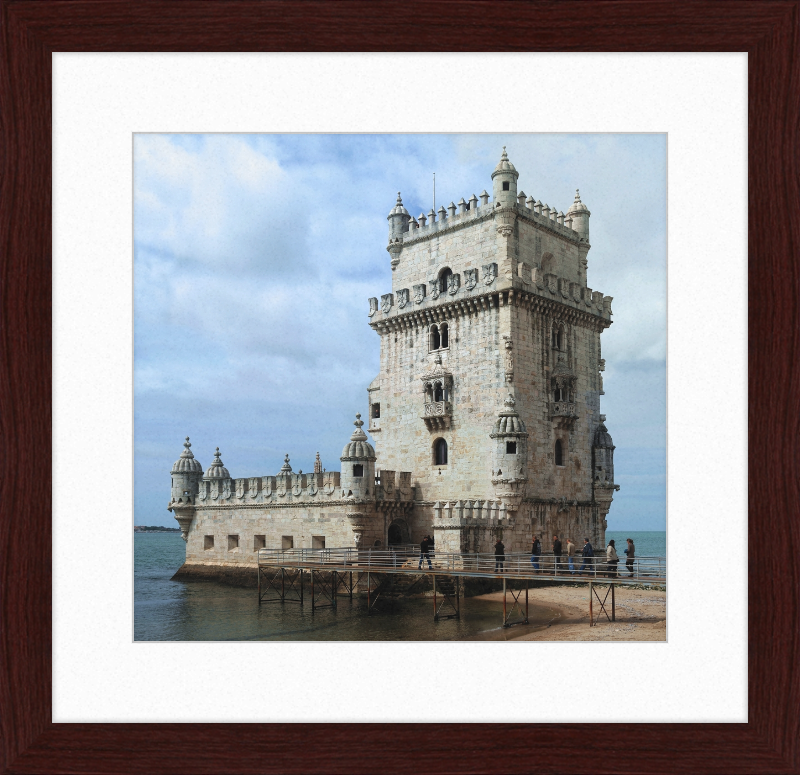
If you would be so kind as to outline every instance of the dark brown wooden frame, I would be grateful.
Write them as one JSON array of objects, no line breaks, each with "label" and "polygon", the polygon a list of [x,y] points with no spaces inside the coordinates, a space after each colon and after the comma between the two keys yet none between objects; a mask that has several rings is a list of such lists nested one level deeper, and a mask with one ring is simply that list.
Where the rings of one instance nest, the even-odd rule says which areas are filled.
[{"label": "dark brown wooden frame", "polygon": [[[800,324],[798,306],[800,227],[798,105],[800,101],[800,0],[637,1],[485,2],[263,2],[0,0],[2,175],[0,183],[0,477],[0,611],[0,771],[11,773],[156,773],[585,772],[800,773],[800,520],[798,516],[797,436],[800,429]],[[748,51],[749,57],[749,722],[745,724],[575,724],[375,725],[99,724],[51,723],[51,570],[49,553],[39,550],[51,540],[51,53],[62,51],[264,51],[268,50],[601,51]]]}]

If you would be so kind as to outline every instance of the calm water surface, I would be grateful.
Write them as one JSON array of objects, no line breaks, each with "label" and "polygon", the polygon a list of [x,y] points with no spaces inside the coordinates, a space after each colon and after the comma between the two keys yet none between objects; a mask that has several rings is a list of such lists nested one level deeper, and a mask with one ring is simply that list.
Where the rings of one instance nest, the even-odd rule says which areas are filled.
[{"label": "calm water surface", "polygon": [[256,590],[233,587],[206,581],[172,581],[171,577],[184,561],[185,545],[179,534],[154,534],[134,534],[134,639],[140,641],[213,640],[217,641],[316,640],[450,640],[468,638],[505,639],[546,626],[553,616],[552,609],[529,604],[529,626],[502,627],[502,603],[471,598],[461,599],[461,619],[433,621],[431,599],[413,598],[401,601],[393,611],[366,616],[366,600],[339,597],[338,611],[323,609],[312,613],[309,605],[270,603],[258,605]]}]

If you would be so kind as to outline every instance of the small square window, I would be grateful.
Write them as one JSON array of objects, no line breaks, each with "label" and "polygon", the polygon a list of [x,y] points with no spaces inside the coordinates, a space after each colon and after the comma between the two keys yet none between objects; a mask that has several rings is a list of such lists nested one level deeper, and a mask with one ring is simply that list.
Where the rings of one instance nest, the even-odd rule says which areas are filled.
[{"label": "small square window", "polygon": [[293,536],[282,536],[282,549],[284,550],[293,549]]},{"label": "small square window", "polygon": [[372,417],[376,419],[380,418],[380,404],[375,402],[372,406]]},{"label": "small square window", "polygon": [[363,477],[364,475],[363,468],[363,464],[353,464],[353,477]]},{"label": "small square window", "polygon": [[506,441],[506,454],[517,454],[517,446],[516,442],[512,441]]},{"label": "small square window", "polygon": [[214,535],[204,535],[204,550],[213,550],[214,546]]},{"label": "small square window", "polygon": [[239,535],[228,535],[228,552],[239,552]]},{"label": "small square window", "polygon": [[312,536],[312,549],[325,549],[325,536]]},{"label": "small square window", "polygon": [[504,191],[508,191],[510,188],[510,183],[506,181],[507,182],[503,182],[503,189]]},{"label": "small square window", "polygon": [[253,551],[257,551],[266,547],[265,535],[254,535],[254,546]]}]

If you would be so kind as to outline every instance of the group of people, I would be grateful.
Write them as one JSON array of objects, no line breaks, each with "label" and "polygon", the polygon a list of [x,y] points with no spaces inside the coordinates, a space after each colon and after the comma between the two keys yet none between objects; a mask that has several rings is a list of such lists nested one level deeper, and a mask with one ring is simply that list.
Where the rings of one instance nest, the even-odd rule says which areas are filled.
[{"label": "group of people", "polygon": [[[584,538],[584,544],[581,551],[582,561],[580,568],[575,571],[575,546],[571,538],[567,538],[566,551],[568,572],[572,575],[583,573],[587,568],[591,571],[594,564],[594,550],[588,538]],[[615,578],[619,577],[617,567],[619,560],[615,547],[615,540],[611,539],[606,548],[607,576]],[[427,559],[428,565],[432,570],[431,555],[434,545],[434,539],[427,533],[420,544],[419,570],[422,568],[423,560]],[[558,535],[554,535],[552,549],[556,571],[565,569],[562,558],[563,552],[563,545]],[[542,547],[538,536],[533,535],[530,560],[535,570],[540,570]],[[500,537],[494,545],[495,563],[495,572],[502,572],[505,564],[505,547]],[[627,555],[626,566],[631,578],[634,577],[635,546],[633,539],[627,538],[627,548],[623,551]]]},{"label": "group of people", "polygon": [[[619,560],[615,547],[615,540],[611,538],[606,549],[606,555],[607,575],[614,578],[618,577],[617,565]],[[581,573],[587,568],[592,569],[594,562],[594,551],[589,539],[585,538],[581,552],[583,560],[577,573]],[[556,571],[565,569],[562,558],[563,552],[563,545],[558,535],[554,535],[552,547]],[[540,560],[542,552],[541,542],[538,536],[534,535],[532,541],[531,556],[530,560],[535,570],[540,570]],[[632,539],[627,538],[627,548],[623,551],[627,556],[626,567],[629,572],[630,578],[634,576],[635,545]],[[574,561],[575,551],[575,546],[571,538],[567,538],[566,550],[568,571],[572,575],[576,574]],[[497,556],[497,543],[495,552]]]}]

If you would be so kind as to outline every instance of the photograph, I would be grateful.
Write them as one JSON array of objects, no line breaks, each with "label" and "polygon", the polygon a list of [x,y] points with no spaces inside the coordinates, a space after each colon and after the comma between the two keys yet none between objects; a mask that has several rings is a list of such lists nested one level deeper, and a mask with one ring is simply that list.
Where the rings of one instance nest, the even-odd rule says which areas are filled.
[{"label": "photograph", "polygon": [[137,134],[133,134],[134,382],[134,641],[667,641],[666,407],[667,297],[667,137],[666,133],[528,134]]}]

